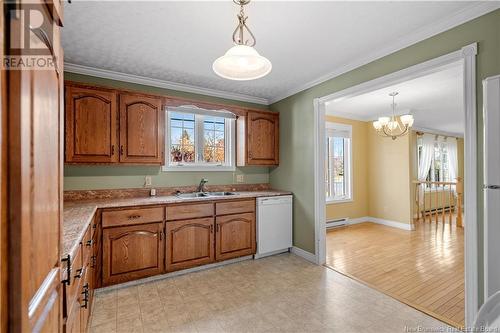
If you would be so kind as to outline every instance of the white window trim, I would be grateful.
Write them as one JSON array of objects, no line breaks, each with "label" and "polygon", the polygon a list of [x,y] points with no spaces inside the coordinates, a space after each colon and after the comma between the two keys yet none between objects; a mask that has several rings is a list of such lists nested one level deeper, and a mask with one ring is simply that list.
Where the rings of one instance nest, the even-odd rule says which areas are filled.
[{"label": "white window trim", "polygon": [[[353,146],[352,125],[338,123],[332,122],[326,122],[325,126],[326,130],[331,129],[349,132],[350,142],[348,149],[348,164],[347,168],[348,172],[348,177],[343,178],[347,181],[346,186],[350,195],[341,197],[326,197],[326,204],[338,204],[350,202],[354,202],[353,179],[353,156],[352,152],[353,150]],[[325,150],[326,154],[326,158],[328,159],[328,151]],[[344,170],[346,170],[345,165],[344,166]]]},{"label": "white window trim", "polygon": [[[225,144],[225,155],[230,164],[231,165],[203,163],[183,164],[180,163],[175,165],[170,165],[170,120],[168,108],[165,112],[166,117],[165,128],[165,157],[164,164],[162,167],[162,171],[186,172],[207,171],[213,172],[222,171],[236,171],[236,157],[235,159],[236,151],[236,145],[235,120],[231,119],[225,122],[225,132],[229,139],[229,145]],[[195,144],[195,155],[198,160],[199,156],[199,148],[203,146],[203,135],[198,134],[203,132],[203,121],[195,122],[195,137],[197,142]],[[195,117],[204,117],[203,115],[197,114],[194,110]]]}]

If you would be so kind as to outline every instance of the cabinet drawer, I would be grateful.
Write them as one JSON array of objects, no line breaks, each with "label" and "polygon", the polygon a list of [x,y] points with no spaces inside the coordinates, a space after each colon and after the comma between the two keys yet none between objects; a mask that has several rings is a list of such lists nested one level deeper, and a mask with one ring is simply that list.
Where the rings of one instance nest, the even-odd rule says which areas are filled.
[{"label": "cabinet drawer", "polygon": [[106,211],[102,213],[102,223],[103,227],[108,227],[128,225],[141,224],[155,222],[159,222],[163,221],[164,213],[164,207],[155,207],[153,208],[145,208],[131,209],[111,211]]},{"label": "cabinet drawer", "polygon": [[216,203],[216,215],[223,215],[241,213],[255,212],[255,199],[250,200],[233,201],[227,202],[220,202]]},{"label": "cabinet drawer", "polygon": [[214,210],[213,203],[209,203],[201,204],[185,204],[173,206],[167,206],[167,220],[173,220],[188,219],[206,217],[214,215]]},{"label": "cabinet drawer", "polygon": [[67,278],[71,281],[69,285],[65,284],[66,294],[65,301],[66,299],[66,312],[68,316],[72,307],[77,300],[79,287],[80,287],[82,278],[83,278],[84,268],[82,257],[82,245],[80,244],[74,258],[72,258],[70,274],[71,275]]}]

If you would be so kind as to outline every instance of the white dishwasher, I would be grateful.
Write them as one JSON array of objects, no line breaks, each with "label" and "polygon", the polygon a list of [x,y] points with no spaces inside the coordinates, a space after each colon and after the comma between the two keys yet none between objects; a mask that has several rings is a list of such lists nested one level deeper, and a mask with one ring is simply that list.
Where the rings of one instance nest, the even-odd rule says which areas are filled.
[{"label": "white dishwasher", "polygon": [[255,259],[287,251],[292,247],[292,204],[293,200],[290,194],[285,196],[265,197],[257,198],[257,251],[254,257]]}]

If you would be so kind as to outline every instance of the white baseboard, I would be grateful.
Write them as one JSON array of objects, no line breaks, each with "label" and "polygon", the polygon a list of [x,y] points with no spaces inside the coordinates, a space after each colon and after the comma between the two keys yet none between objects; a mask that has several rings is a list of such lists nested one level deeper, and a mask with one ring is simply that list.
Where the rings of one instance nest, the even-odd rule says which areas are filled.
[{"label": "white baseboard", "polygon": [[294,245],[291,249],[291,253],[292,253],[304,259],[315,264],[317,264],[317,259],[316,255],[304,250],[299,248],[295,246]]},{"label": "white baseboard", "polygon": [[364,222],[369,222],[371,221],[371,217],[367,216],[363,216],[365,217],[354,218],[350,218],[348,219],[348,223],[349,225],[354,224],[356,224]]},{"label": "white baseboard", "polygon": [[401,229],[410,231],[413,230],[413,225],[396,221],[394,221],[368,216],[363,216],[365,217],[353,218],[349,218],[347,222],[348,225],[351,225],[366,222],[370,222],[387,226]]},{"label": "white baseboard", "polygon": [[414,229],[413,228],[412,224],[402,223],[403,222],[394,221],[383,219],[371,217],[369,217],[368,221],[379,224],[385,225],[391,227],[397,228],[410,231]]}]

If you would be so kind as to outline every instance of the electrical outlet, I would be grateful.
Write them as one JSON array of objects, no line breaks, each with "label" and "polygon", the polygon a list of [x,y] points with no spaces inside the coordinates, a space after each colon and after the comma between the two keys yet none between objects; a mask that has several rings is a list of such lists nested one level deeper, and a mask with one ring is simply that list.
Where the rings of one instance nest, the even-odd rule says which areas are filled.
[{"label": "electrical outlet", "polygon": [[236,182],[239,183],[243,183],[245,181],[244,176],[243,174],[240,174],[236,175]]},{"label": "electrical outlet", "polygon": [[152,181],[151,176],[145,176],[145,186],[150,186],[152,185]]}]

